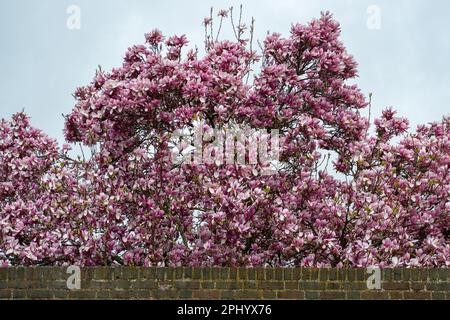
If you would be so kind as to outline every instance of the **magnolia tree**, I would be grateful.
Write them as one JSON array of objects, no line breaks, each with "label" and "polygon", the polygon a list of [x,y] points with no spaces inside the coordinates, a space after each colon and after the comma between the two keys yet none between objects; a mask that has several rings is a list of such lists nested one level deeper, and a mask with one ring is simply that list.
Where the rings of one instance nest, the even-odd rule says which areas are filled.
[{"label": "magnolia tree", "polygon": [[[394,110],[388,108],[374,123],[375,130],[369,130],[370,122],[361,112],[369,105],[359,88],[346,82],[357,76],[356,63],[339,40],[340,28],[328,12],[307,25],[295,24],[286,38],[276,33],[268,35],[257,51],[253,49],[253,23],[249,28],[232,18],[233,11],[218,12],[219,32],[225,20],[230,19],[235,39],[222,41],[214,31],[212,16],[205,19],[205,52],[202,56],[197,49],[187,50],[186,36],[165,37],[157,29],[145,35],[146,44],[130,47],[121,66],[109,72],[98,70],[91,84],[75,90],[76,106],[66,118],[65,135],[68,143],[79,143],[92,149],[90,157],[70,158],[67,144],[60,150],[55,141],[31,126],[23,112],[0,124],[0,264],[5,265],[51,265],[236,266],[275,266],[360,267],[373,266],[442,267],[450,265],[450,174],[450,118],[446,117],[440,122],[419,126],[415,132],[408,133],[408,120],[397,117]],[[227,161],[220,161],[225,147],[211,131],[227,130],[231,126],[265,133],[252,140],[249,134],[227,142],[244,152],[239,155],[227,152]],[[177,140],[176,131],[191,135],[200,132],[200,138],[192,149]],[[270,152],[277,155],[276,161],[266,161],[258,151],[262,139]],[[279,134],[279,141],[266,137],[272,132]]]}]

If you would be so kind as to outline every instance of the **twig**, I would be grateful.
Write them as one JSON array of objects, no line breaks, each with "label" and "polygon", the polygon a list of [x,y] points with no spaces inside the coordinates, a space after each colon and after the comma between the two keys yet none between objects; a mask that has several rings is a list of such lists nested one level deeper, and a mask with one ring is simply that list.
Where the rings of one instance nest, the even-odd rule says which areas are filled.
[{"label": "twig", "polygon": [[223,16],[221,16],[220,22],[218,30],[216,37],[216,40],[215,40],[217,43],[219,35],[220,34],[223,22]]},{"label": "twig", "polygon": [[234,34],[237,40],[239,40],[238,36],[236,32],[235,23],[234,25],[233,11],[233,7],[230,7],[230,19],[233,31]]},{"label": "twig", "polygon": [[369,96],[369,109],[368,122],[368,126],[366,135],[368,134],[371,126],[371,115],[372,99],[372,94],[370,91]]}]

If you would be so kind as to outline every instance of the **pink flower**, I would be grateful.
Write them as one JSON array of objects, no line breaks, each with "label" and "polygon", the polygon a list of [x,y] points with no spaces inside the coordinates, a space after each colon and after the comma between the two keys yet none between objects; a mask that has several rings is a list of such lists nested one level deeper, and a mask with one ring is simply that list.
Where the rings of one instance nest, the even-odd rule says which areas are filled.
[{"label": "pink flower", "polygon": [[[340,40],[340,27],[328,12],[306,25],[294,24],[289,35],[273,34],[267,36],[261,52],[251,51],[246,41],[228,40],[211,43],[205,55],[192,51],[184,53],[182,49],[188,42],[186,36],[172,36],[166,42],[158,29],[146,35],[147,46],[138,45],[128,48],[122,65],[108,72],[99,71],[90,83],[75,90],[75,107],[65,120],[65,136],[68,143],[81,143],[84,153],[72,159],[69,145],[58,146],[57,142],[32,126],[24,113],[15,114],[12,119],[0,121],[0,267],[16,265],[74,264],[87,266],[113,264],[156,266],[266,266],[365,267],[375,265],[382,267],[448,267],[450,251],[448,239],[450,204],[448,200],[450,189],[450,117],[419,127],[408,133],[408,122],[389,107],[375,123],[376,133],[371,134],[365,113],[366,99],[356,85],[348,85],[357,75],[356,63]],[[259,137],[268,136],[268,128],[281,132],[279,158],[272,165],[278,169],[268,175],[262,174],[267,163],[260,152],[274,145],[261,146],[248,131],[231,139],[232,153],[227,162],[212,159],[221,149],[220,139],[214,135],[215,130],[236,127],[264,131]],[[173,157],[174,147],[187,145],[177,140],[177,131],[200,142],[179,163]],[[225,18],[228,12],[221,10],[218,15]],[[213,22],[207,17],[206,26]]]},{"label": "pink flower", "polygon": [[156,29],[146,34],[145,35],[146,42],[153,46],[156,46],[160,44],[164,39],[164,38],[161,31],[157,29]]},{"label": "pink flower", "polygon": [[212,23],[212,19],[209,17],[205,17],[203,20],[203,24],[204,26],[208,26]]},{"label": "pink flower", "polygon": [[229,17],[228,16],[228,10],[221,9],[223,10],[219,10],[218,15],[219,16],[223,18]]}]

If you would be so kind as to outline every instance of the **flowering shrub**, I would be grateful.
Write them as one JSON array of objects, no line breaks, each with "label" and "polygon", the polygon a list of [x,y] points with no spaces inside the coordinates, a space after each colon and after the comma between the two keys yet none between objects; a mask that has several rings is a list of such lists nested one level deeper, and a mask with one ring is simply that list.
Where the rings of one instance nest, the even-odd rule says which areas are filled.
[{"label": "flowering shrub", "polygon": [[[259,53],[252,49],[252,39],[245,39],[246,25],[233,23],[232,12],[221,10],[219,14],[220,24],[231,15],[235,40],[220,41],[213,32],[211,16],[205,19],[205,55],[201,57],[196,49],[183,54],[188,43],[186,36],[174,36],[167,39],[157,29],[145,35],[146,44],[130,47],[121,66],[108,73],[99,70],[91,84],[76,90],[76,106],[66,118],[65,136],[69,143],[81,143],[96,150],[90,158],[70,159],[67,145],[60,150],[55,142],[31,126],[22,112],[0,125],[0,263],[4,265],[44,265],[48,264],[178,266],[308,266],[329,267],[450,266],[450,188],[450,117],[439,122],[418,127],[414,133],[408,133],[408,120],[397,117],[394,110],[388,108],[375,122],[375,134],[369,134],[369,120],[360,113],[369,105],[357,86],[345,83],[357,75],[356,64],[339,40],[340,27],[327,12],[307,25],[294,24],[288,37],[275,33],[267,36]],[[174,143],[173,132],[201,127],[206,130],[233,124],[257,129],[278,130],[281,136],[281,150],[274,175],[261,174],[262,162],[244,166],[228,163],[173,163],[171,155]],[[203,139],[204,149],[214,145],[214,140]],[[329,165],[330,153],[337,159]]]}]

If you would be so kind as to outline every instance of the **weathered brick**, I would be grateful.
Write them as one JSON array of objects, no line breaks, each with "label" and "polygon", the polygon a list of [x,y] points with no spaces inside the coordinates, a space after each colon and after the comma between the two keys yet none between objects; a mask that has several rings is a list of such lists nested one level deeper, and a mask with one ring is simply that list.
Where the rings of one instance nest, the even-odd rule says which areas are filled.
[{"label": "weathered brick", "polygon": [[343,283],[341,282],[327,282],[326,285],[326,289],[329,290],[339,290],[343,289]]},{"label": "weathered brick", "polygon": [[[144,268],[140,270],[140,275],[141,279],[152,280],[156,280],[156,269],[154,268]],[[182,273],[178,275],[177,278],[182,278]],[[182,270],[181,267],[180,270]]]},{"label": "weathered brick", "polygon": [[[88,282],[94,279],[94,272],[95,268],[91,267],[84,267],[86,268],[81,268],[81,280],[85,282]],[[64,277],[58,277],[54,280],[60,280],[64,278],[65,279],[67,278],[65,274]],[[69,276],[68,274],[67,276]]]},{"label": "weathered brick", "polygon": [[366,282],[368,275],[365,269],[340,269],[294,268],[290,269],[274,268],[147,268],[125,267],[102,267],[82,268],[82,290],[68,290],[66,282],[68,275],[65,268],[57,267],[39,267],[27,268],[18,268],[0,269],[0,298],[29,299],[192,299],[261,299],[390,299],[449,299],[448,269],[386,269],[382,271],[383,278],[382,291],[368,290]]},{"label": "weathered brick", "polygon": [[337,280],[344,281],[346,280],[346,270],[344,269],[337,269]]},{"label": "weathered brick", "polygon": [[188,289],[195,290],[200,289],[200,281],[192,280],[193,281],[185,280],[175,280],[173,283],[173,287],[177,289]]},{"label": "weathered brick", "polygon": [[220,290],[203,290],[199,291],[193,291],[192,293],[192,297],[195,299],[220,299],[222,291]]},{"label": "weathered brick", "polygon": [[[48,283],[47,287],[49,288],[56,289],[68,289],[67,284],[67,280],[56,280]],[[82,278],[81,283],[81,287],[84,288],[89,288],[90,286],[90,280],[89,282],[85,281]]]},{"label": "weathered brick", "polygon": [[95,289],[108,288],[111,282],[110,281],[100,280],[93,280],[89,282],[89,289]]},{"label": "weathered brick", "polygon": [[320,294],[320,298],[326,300],[344,300],[346,295],[345,292],[341,291],[321,291]]},{"label": "weathered brick", "polygon": [[47,290],[28,290],[27,293],[27,298],[34,299],[48,299],[53,298],[53,295],[51,291]]},{"label": "weathered brick", "polygon": [[[22,267],[14,267],[16,268],[11,268],[10,277],[9,279],[22,280],[26,280],[26,268]],[[41,277],[44,273],[44,270],[41,268],[39,268]]]},{"label": "weathered brick", "polygon": [[272,290],[262,290],[260,292],[262,299],[272,300],[277,298],[277,292]]},{"label": "weathered brick", "polygon": [[238,268],[238,279],[243,280],[247,280],[248,278],[248,270],[250,269],[244,268],[240,267],[242,268]]},{"label": "weathered brick", "polygon": [[228,300],[234,300],[235,298],[235,291],[231,290],[218,290],[219,294],[221,299]]},{"label": "weathered brick", "polygon": [[319,271],[319,280],[322,281],[327,281],[329,278],[329,270],[326,268],[321,268]]},{"label": "weathered brick", "polygon": [[233,267],[234,268],[230,268],[229,273],[229,278],[230,280],[234,280],[235,281],[239,279],[238,276],[238,269]]},{"label": "weathered brick", "polygon": [[298,279],[300,280],[300,279],[304,281],[311,280],[311,269],[307,268],[302,268],[301,270],[302,274],[301,272],[301,278]]},{"label": "weathered brick", "polygon": [[247,279],[250,280],[256,280],[256,270],[253,268],[251,268],[246,270],[247,275]]},{"label": "weathered brick", "polygon": [[403,280],[406,281],[410,281],[411,279],[411,269],[404,268],[402,271],[403,273]]},{"label": "weathered brick", "polygon": [[335,268],[330,268],[329,271],[329,279],[330,281],[334,281],[337,280],[337,269]]},{"label": "weathered brick", "polygon": [[[166,279],[166,269],[162,267],[157,267],[155,271],[155,275],[157,280],[161,281]],[[187,268],[187,269],[192,270],[191,268]],[[185,277],[186,275],[186,269],[185,271]]]},{"label": "weathered brick", "polygon": [[[32,286],[33,282],[21,279],[17,279],[13,280],[9,280],[7,284],[9,289],[26,289],[34,287]],[[45,285],[44,287],[40,281],[36,287],[37,288],[45,288]]]},{"label": "weathered brick", "polygon": [[[350,281],[356,281],[356,269],[349,269],[346,271],[347,275],[347,280]],[[330,276],[330,280],[335,280],[337,279],[337,277],[333,279],[331,279],[331,278]]]},{"label": "weathered brick", "polygon": [[[421,273],[419,269],[411,269],[410,273],[411,275],[411,280],[416,281],[418,281],[420,278],[420,273]],[[388,279],[386,280],[390,280],[392,279]]]},{"label": "weathered brick", "polygon": [[387,292],[377,291],[371,290],[373,291],[365,291],[361,293],[361,298],[364,300],[384,300],[389,299],[389,293]]},{"label": "weathered brick", "polygon": [[130,297],[131,299],[146,300],[150,299],[154,297],[154,292],[149,290],[130,290],[129,293],[130,293]]},{"label": "weathered brick", "polygon": [[193,268],[192,271],[192,279],[198,280],[202,279],[202,272],[200,268]]},{"label": "weathered brick", "polygon": [[285,289],[288,290],[298,290],[299,288],[299,282],[297,281],[285,281]]},{"label": "weathered brick", "polygon": [[121,271],[121,277],[124,279],[135,279],[139,277],[139,269],[135,267],[126,267],[128,268],[123,268]]},{"label": "weathered brick", "polygon": [[393,272],[393,280],[396,281],[402,281],[403,279],[402,269],[395,269]]},{"label": "weathered brick", "polygon": [[220,271],[220,279],[225,280],[229,279],[230,269],[231,268],[221,268]]},{"label": "weathered brick", "polygon": [[264,268],[256,268],[256,279],[259,280],[265,280],[265,272]]},{"label": "weathered brick", "polygon": [[218,289],[237,290],[242,289],[243,287],[242,282],[232,281],[217,281],[216,284],[215,288]]},{"label": "weathered brick", "polygon": [[409,290],[410,288],[410,283],[408,282],[386,282],[382,284],[382,288],[385,290]]},{"label": "weathered brick", "polygon": [[212,279],[216,280],[219,279],[220,279],[220,268],[217,268],[215,267],[211,269],[212,275]]},{"label": "weathered brick", "polygon": [[110,268],[106,267],[96,267],[94,271],[94,278],[97,279],[105,279],[103,280],[109,279],[107,280],[111,279],[111,273]]},{"label": "weathered brick", "polygon": [[[203,268],[202,269],[202,279],[205,280],[210,280],[212,279],[211,275],[212,276],[211,268],[207,267]],[[177,278],[177,274],[175,272],[175,278]]]},{"label": "weathered brick", "polygon": [[184,267],[183,270],[183,279],[192,279],[193,275],[193,268],[189,267]]},{"label": "weathered brick", "polygon": [[275,278],[275,270],[272,268],[269,268],[265,269],[265,279],[268,280],[274,280]]},{"label": "weathered brick", "polygon": [[320,297],[319,291],[305,291],[305,299],[310,300],[318,300]]},{"label": "weathered brick", "polygon": [[389,294],[389,298],[393,300],[402,300],[403,298],[403,291],[390,291]]},{"label": "weathered brick", "polygon": [[5,280],[9,279],[8,278],[8,269],[6,268],[0,268],[0,281]]},{"label": "weathered brick", "polygon": [[292,279],[294,280],[298,280],[302,279],[302,268],[296,268],[294,269],[293,270]]},{"label": "weathered brick", "polygon": [[0,290],[5,289],[10,289],[9,281],[5,280],[0,280]]},{"label": "weathered brick", "polygon": [[450,283],[446,282],[429,282],[431,283],[427,283],[426,286],[427,291],[450,291]]},{"label": "weathered brick", "polygon": [[[387,281],[392,281],[393,279],[393,270],[391,269],[386,269],[382,270],[382,280]],[[418,276],[417,274],[417,278],[418,280]]]},{"label": "weathered brick", "polygon": [[431,292],[404,292],[404,299],[409,300],[422,300],[431,299]]},{"label": "weathered brick", "polygon": [[312,268],[310,269],[311,271],[310,279],[313,280],[318,280],[319,278],[319,269],[317,268]]},{"label": "weathered brick", "polygon": [[12,296],[11,294],[12,299],[26,299],[27,297],[27,290],[12,290]]},{"label": "weathered brick", "polygon": [[281,281],[282,279],[283,281],[284,275],[284,269],[282,268],[276,268],[275,271],[275,280]]},{"label": "weathered brick", "polygon": [[139,280],[134,280],[130,281],[130,288],[133,289],[157,289],[158,287],[158,282],[155,280],[150,279],[146,280],[142,280],[138,279]]},{"label": "weathered brick", "polygon": [[161,300],[170,299],[177,299],[179,296],[179,291],[177,290],[170,289],[168,290],[159,290],[155,292],[155,297],[158,299],[163,299]]},{"label": "weathered brick", "polygon": [[410,283],[410,286],[411,290],[416,291],[421,291],[425,289],[425,287],[426,283],[422,282],[414,282]]},{"label": "weathered brick", "polygon": [[0,299],[11,299],[12,297],[12,290],[6,290],[0,289]]},{"label": "weathered brick", "polygon": [[284,288],[284,282],[280,281],[259,281],[258,284],[258,288],[264,290],[283,290]]},{"label": "weathered brick", "polygon": [[432,292],[432,299],[435,300],[444,300],[446,299],[445,292]]},{"label": "weathered brick", "polygon": [[257,289],[258,287],[256,281],[248,280],[249,281],[244,281],[243,284],[243,288],[246,289]]},{"label": "weathered brick", "polygon": [[326,288],[326,284],[325,282],[313,281],[308,281],[304,282],[300,282],[299,285],[299,289],[302,290],[310,291],[315,290],[325,290]]},{"label": "weathered brick", "polygon": [[59,299],[66,300],[69,298],[69,290],[54,290],[56,291],[52,291],[54,300],[55,299]]},{"label": "weathered brick", "polygon": [[429,277],[429,273],[430,269],[421,269],[419,270],[420,274],[419,272],[420,275],[419,280],[423,281],[427,281]]},{"label": "weathered brick", "polygon": [[428,272],[428,277],[429,281],[438,281],[439,279],[439,270],[437,269],[429,269]]},{"label": "weathered brick", "polygon": [[183,277],[183,267],[178,267],[174,268],[174,279],[182,279]]},{"label": "weathered brick", "polygon": [[[37,267],[37,269],[40,274],[39,280],[43,280],[45,281],[52,280],[53,277],[55,273],[57,274],[59,273],[61,269],[57,267]],[[25,280],[26,278],[26,273],[25,268],[21,267],[15,268],[16,270],[16,279],[19,280]]]},{"label": "weathered brick", "polygon": [[[441,268],[438,270],[439,276],[439,280],[442,281],[448,281],[449,279],[450,268]],[[1,276],[0,278],[1,280]]]},{"label": "weathered brick", "polygon": [[180,290],[179,293],[179,298],[184,299],[192,299],[193,297],[193,292],[190,290]]},{"label": "weathered brick", "polygon": [[287,290],[283,291],[278,291],[277,294],[277,298],[282,299],[297,299],[295,300],[305,299],[305,293],[301,291]]},{"label": "weathered brick", "polygon": [[201,288],[204,289],[214,289],[215,287],[215,282],[213,281],[202,281],[201,284]]},{"label": "weathered brick", "polygon": [[[42,279],[42,275],[39,268],[35,267],[29,267],[31,268],[27,268],[25,272],[25,278],[29,280],[38,280]],[[9,274],[9,279],[16,279],[15,270],[12,268],[11,267]]]},{"label": "weathered brick", "polygon": [[359,291],[347,291],[346,294],[346,298],[349,300],[360,300],[361,298],[361,292]]},{"label": "weathered brick", "polygon": [[292,268],[288,268],[284,270],[283,277],[284,280],[292,280],[293,278],[293,270]]},{"label": "weathered brick", "polygon": [[261,299],[261,294],[256,290],[238,290],[240,291],[235,291],[234,297],[236,298],[234,299],[241,299],[248,300],[257,299]]},{"label": "weathered brick", "polygon": [[175,271],[175,269],[173,268],[166,268],[166,272],[164,273],[166,273],[165,278],[166,281],[170,281],[174,279]]},{"label": "weathered brick", "polygon": [[127,289],[131,288],[130,287],[130,281],[125,279],[117,279],[119,280],[114,280],[112,281],[113,285],[114,288]]},{"label": "weathered brick", "polygon": [[[17,282],[24,282],[24,281],[28,283],[26,286],[26,287],[34,289],[47,289],[49,286],[49,281],[46,279],[40,278],[42,279],[31,281],[21,280],[17,280]],[[50,287],[51,289],[51,286]]]},{"label": "weathered brick", "polygon": [[[26,268],[25,271],[25,279],[32,280],[33,280],[34,270],[34,268]],[[8,268],[8,279],[11,279],[9,280],[15,279],[15,272],[14,268]]]},{"label": "weathered brick", "polygon": [[122,279],[123,277],[123,273],[122,275],[124,268],[122,267],[113,267],[109,269],[110,273],[110,279],[117,280]]},{"label": "weathered brick", "polygon": [[111,298],[111,291],[107,290],[99,290],[94,292],[96,292],[96,299],[107,299]]},{"label": "weathered brick", "polygon": [[[112,290],[110,291],[109,292],[109,298],[111,299],[120,300],[124,300],[129,299],[129,291],[127,290]],[[71,298],[73,293],[75,298],[79,299],[78,298],[77,292],[71,292]],[[98,297],[98,292],[95,292],[95,297],[99,298]]]},{"label": "weathered brick", "polygon": [[357,268],[359,269],[355,269],[356,275],[356,280],[359,281],[366,281],[370,275],[367,273],[367,269],[361,268]]}]

